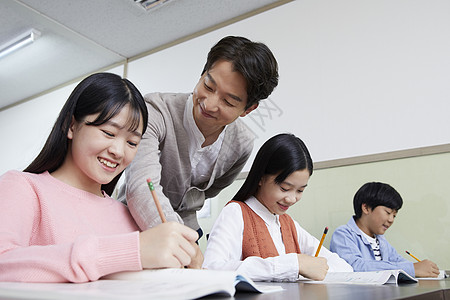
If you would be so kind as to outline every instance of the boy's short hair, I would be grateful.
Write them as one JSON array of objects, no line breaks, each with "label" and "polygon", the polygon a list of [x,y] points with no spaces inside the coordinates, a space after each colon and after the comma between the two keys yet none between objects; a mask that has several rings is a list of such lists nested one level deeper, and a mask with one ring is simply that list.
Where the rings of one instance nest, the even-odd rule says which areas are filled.
[{"label": "boy's short hair", "polygon": [[402,206],[403,202],[402,198],[398,192],[392,187],[388,184],[379,182],[370,182],[363,185],[356,193],[354,197],[353,202],[354,210],[356,219],[359,219],[362,215],[362,204],[366,204],[369,208],[373,209],[379,206],[385,206],[391,209],[398,211]]}]

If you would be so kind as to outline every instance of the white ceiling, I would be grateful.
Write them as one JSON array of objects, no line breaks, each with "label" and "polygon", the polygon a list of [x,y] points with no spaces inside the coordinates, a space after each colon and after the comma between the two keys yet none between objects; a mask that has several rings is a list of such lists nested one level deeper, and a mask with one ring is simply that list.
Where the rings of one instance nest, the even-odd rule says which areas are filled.
[{"label": "white ceiling", "polygon": [[31,28],[41,31],[41,37],[31,45],[0,59],[0,111],[17,103],[26,101],[42,93],[96,71],[122,63],[127,59],[135,58],[143,54],[160,49],[249,16],[288,2],[293,0],[172,0],[153,10],[147,11],[130,0],[0,0],[0,46]]}]

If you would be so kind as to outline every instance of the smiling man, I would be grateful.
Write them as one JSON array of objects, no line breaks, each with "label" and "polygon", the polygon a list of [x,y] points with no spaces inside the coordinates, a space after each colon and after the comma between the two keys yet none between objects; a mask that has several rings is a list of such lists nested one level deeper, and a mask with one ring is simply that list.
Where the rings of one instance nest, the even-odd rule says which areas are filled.
[{"label": "smiling man", "polygon": [[167,220],[183,223],[202,234],[196,218],[196,211],[202,208],[206,198],[214,197],[224,188],[231,184],[242,169],[252,151],[254,137],[238,118],[245,116],[257,108],[260,100],[267,98],[278,84],[278,67],[277,62],[269,48],[264,44],[251,41],[243,37],[227,36],[211,48],[200,78],[192,93],[152,93],[145,96],[149,113],[148,129],[141,142],[136,158],[126,171],[126,181],[120,191],[119,199],[126,202],[134,218],[142,230],[155,226],[161,222],[158,213],[147,186],[146,179],[151,178]]}]

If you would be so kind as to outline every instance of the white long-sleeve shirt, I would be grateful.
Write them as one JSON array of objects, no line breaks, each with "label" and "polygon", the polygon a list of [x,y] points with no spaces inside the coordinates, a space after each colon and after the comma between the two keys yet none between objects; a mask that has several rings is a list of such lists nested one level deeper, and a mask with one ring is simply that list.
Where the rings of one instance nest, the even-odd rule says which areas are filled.
[{"label": "white long-sleeve shirt", "polygon": [[[211,269],[234,270],[249,277],[253,280],[258,281],[294,281],[298,279],[299,267],[296,253],[286,253],[281,234],[281,229],[279,221],[279,215],[274,215],[254,197],[252,197],[245,201],[250,208],[263,219],[266,225],[277,250],[280,255],[275,257],[264,258],[256,257],[248,257],[242,261],[242,246],[244,223],[240,205],[236,203],[231,203],[225,206],[216,221],[209,236],[204,258],[203,268]],[[301,253],[314,256],[320,241],[305,230],[294,220],[294,222],[297,232],[298,240]],[[337,255],[322,247],[318,256],[326,258],[329,268],[329,272],[353,272],[352,267]]]}]

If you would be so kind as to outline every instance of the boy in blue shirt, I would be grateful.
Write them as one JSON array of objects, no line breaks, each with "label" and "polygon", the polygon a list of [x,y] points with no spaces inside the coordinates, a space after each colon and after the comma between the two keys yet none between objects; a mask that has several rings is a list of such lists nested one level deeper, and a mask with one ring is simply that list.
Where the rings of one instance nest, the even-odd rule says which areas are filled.
[{"label": "boy in blue shirt", "polygon": [[429,260],[423,260],[419,262],[413,263],[400,256],[396,250],[388,243],[384,236],[385,231],[391,226],[398,211],[402,207],[403,201],[400,195],[394,188],[387,184],[378,182],[371,182],[363,185],[355,194],[353,202],[355,214],[346,225],[339,226],[333,234],[330,246],[330,251],[335,252],[352,266],[355,272],[397,269],[402,269],[412,276],[419,277],[437,277],[439,274],[439,270],[436,264]]}]

